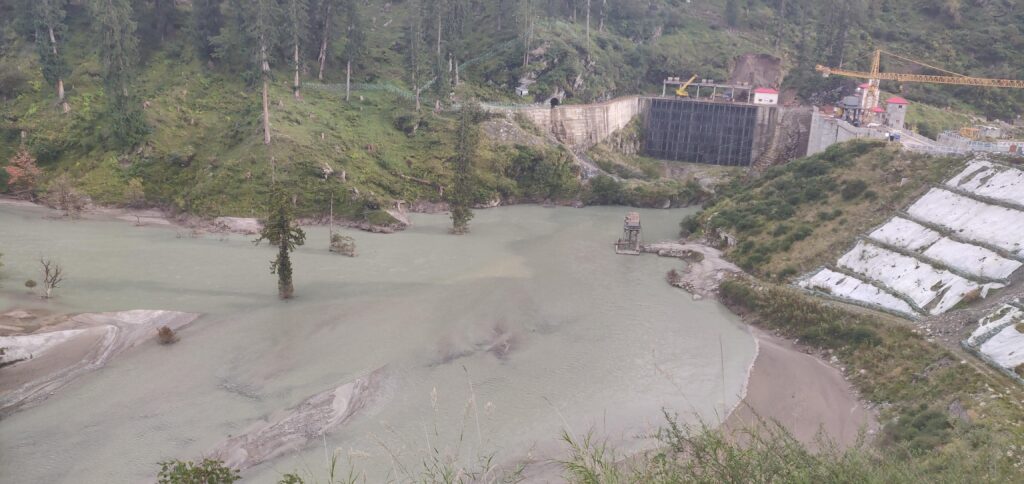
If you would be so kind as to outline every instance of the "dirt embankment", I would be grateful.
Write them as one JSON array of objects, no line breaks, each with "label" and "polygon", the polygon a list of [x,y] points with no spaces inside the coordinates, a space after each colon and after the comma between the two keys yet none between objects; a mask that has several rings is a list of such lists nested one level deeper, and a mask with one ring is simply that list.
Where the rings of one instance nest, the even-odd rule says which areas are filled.
[{"label": "dirt embankment", "polygon": [[838,369],[812,354],[808,354],[792,342],[755,328],[750,329],[758,341],[758,353],[751,368],[745,396],[724,422],[724,429],[741,439],[745,432],[778,424],[792,434],[797,440],[815,450],[828,441],[841,448],[854,446],[863,431],[869,436],[877,432],[879,425],[873,412],[858,396],[855,390]]},{"label": "dirt embankment", "polygon": [[[872,435],[878,428],[876,417],[868,405],[861,401],[856,391],[839,370],[814,353],[784,339],[750,326],[750,330],[758,343],[758,353],[750,369],[743,399],[724,421],[725,429],[739,438],[747,431],[778,423],[796,438],[813,449],[820,445],[819,436],[842,448],[854,445],[863,430]],[[669,282],[673,285],[685,289],[697,298],[715,298],[720,284],[725,278],[742,273],[741,269],[724,259],[720,250],[698,243],[663,242],[643,246],[641,251],[686,260],[686,267],[681,271],[669,272]]]}]

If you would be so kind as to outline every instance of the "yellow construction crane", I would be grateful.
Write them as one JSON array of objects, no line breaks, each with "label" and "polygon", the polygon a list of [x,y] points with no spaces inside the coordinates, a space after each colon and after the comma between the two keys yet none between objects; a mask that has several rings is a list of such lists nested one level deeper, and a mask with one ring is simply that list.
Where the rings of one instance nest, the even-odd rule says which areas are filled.
[{"label": "yellow construction crane", "polygon": [[676,91],[676,95],[679,97],[688,97],[688,94],[686,90],[688,87],[690,85],[699,77],[695,74],[687,81],[679,86]]},{"label": "yellow construction crane", "polygon": [[[874,50],[870,72],[856,71],[817,65],[815,69],[825,77],[836,75],[856,78],[867,79],[869,86],[866,101],[866,109],[870,109],[878,105],[879,95],[879,84],[881,80],[889,80],[894,81],[990,87],[1009,88],[1024,88],[1024,80],[995,79],[972,77],[950,71],[881,50]],[[883,53],[887,55],[925,67],[936,70],[949,75],[933,75],[880,72],[880,58]]]}]

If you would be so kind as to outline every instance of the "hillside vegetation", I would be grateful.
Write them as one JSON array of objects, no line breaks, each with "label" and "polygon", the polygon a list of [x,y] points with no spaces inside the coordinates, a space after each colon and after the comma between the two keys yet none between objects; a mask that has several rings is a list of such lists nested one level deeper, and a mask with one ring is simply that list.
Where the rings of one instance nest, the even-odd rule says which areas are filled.
[{"label": "hillside vegetation", "polygon": [[[814,62],[856,64],[872,47],[881,46],[971,74],[1012,77],[1020,73],[1021,14],[1011,2],[947,2],[938,8],[906,0],[866,1],[734,1],[616,0],[588,2],[404,1],[282,0],[251,2],[208,0],[174,2],[163,0],[19,0],[0,4],[0,165],[24,145],[44,170],[38,191],[59,173],[67,173],[95,201],[106,204],[127,203],[142,185],[145,204],[198,214],[260,215],[271,180],[289,185],[302,215],[323,214],[333,193],[338,212],[350,217],[388,219],[381,211],[398,201],[437,200],[451,177],[442,164],[452,150],[450,104],[471,97],[500,102],[523,102],[511,94],[522,79],[532,81],[533,100],[561,94],[566,102],[590,101],[627,93],[659,91],[664,76],[691,73],[725,79],[737,54],[762,51],[780,56],[791,71],[784,83],[811,98],[850,81],[822,80],[810,71]],[[610,190],[612,196],[592,195],[576,180],[567,153],[557,146],[484,143],[478,164],[479,204],[495,200],[585,199],[610,204],[687,199],[684,186],[653,187],[656,197],[617,196],[627,186]],[[914,99],[1010,117],[1017,94],[998,90],[885,85]],[[270,146],[262,143],[260,84],[267,82]],[[264,40],[254,31],[265,7],[270,27]],[[55,95],[58,80],[66,87],[67,114]],[[344,84],[351,60],[352,90],[346,101]],[[296,65],[300,76],[300,97],[293,96]],[[266,52],[269,70],[261,69],[260,52]],[[7,189],[4,175],[0,175],[0,191]]]},{"label": "hillside vegetation", "polygon": [[933,183],[940,183],[962,165],[964,159],[931,157],[902,151],[897,146],[880,142],[856,141],[833,146],[823,153],[769,169],[762,177],[748,181],[737,181],[721,189],[718,196],[700,216],[683,221],[683,231],[689,233],[704,229],[711,238],[733,237],[734,245],[726,249],[728,255],[747,271],[766,277],[782,280],[832,261],[851,246],[857,236],[880,224],[926,190]]}]

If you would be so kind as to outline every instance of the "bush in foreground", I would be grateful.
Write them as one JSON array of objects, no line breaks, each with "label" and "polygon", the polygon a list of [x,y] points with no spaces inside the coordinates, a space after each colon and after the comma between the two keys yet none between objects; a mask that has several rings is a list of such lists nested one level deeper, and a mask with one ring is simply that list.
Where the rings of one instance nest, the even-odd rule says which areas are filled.
[{"label": "bush in foreground", "polygon": [[199,464],[188,461],[171,460],[159,463],[161,468],[157,477],[158,484],[231,484],[242,479],[238,471],[225,466],[221,460],[205,459]]}]

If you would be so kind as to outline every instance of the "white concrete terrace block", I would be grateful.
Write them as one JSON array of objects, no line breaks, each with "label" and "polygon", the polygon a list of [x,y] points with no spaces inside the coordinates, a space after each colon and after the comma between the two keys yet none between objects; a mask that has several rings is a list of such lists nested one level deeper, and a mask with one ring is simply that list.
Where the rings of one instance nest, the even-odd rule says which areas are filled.
[{"label": "white concrete terrace block", "polygon": [[873,239],[912,251],[916,251],[934,244],[942,237],[940,233],[909,220],[899,217],[895,217],[868,236]]},{"label": "white concrete terrace block", "polygon": [[923,255],[941,262],[947,266],[964,272],[973,276],[994,279],[1006,279],[1024,264],[1018,261],[1004,258],[992,251],[979,246],[957,242],[947,238],[942,238],[924,251]]},{"label": "white concrete terrace block", "polygon": [[985,160],[972,160],[963,171],[948,181],[945,185],[986,197],[1006,202],[1024,207],[1024,171],[1017,169],[999,165]]},{"label": "white concrete terrace block", "polygon": [[919,315],[911,306],[904,301],[882,290],[875,286],[853,277],[827,269],[822,269],[813,275],[799,282],[800,287],[826,292],[834,296],[852,300],[887,309],[911,316]]},{"label": "white concrete terrace block", "polygon": [[[839,266],[881,283],[896,293],[906,296],[919,307],[925,308],[931,304],[930,314],[939,314],[951,308],[963,299],[965,295],[974,290],[981,290],[983,286],[945,270],[938,269],[917,259],[894,252],[861,240],[853,249],[838,260]],[[991,287],[1002,287],[996,284]]]},{"label": "white concrete terrace block", "polygon": [[979,327],[974,330],[967,341],[968,345],[977,346],[985,336],[1006,326],[1024,321],[1024,310],[1012,305],[1005,304],[1000,306],[994,311],[983,318],[979,322]]},{"label": "white concrete terrace block", "polygon": [[1014,323],[1006,327],[981,345],[980,352],[990,358],[997,364],[1007,369],[1012,370],[1019,365],[1024,364],[1024,334],[1019,331]]},{"label": "white concrete terrace block", "polygon": [[915,218],[947,228],[954,234],[963,239],[990,244],[1016,255],[1024,255],[1024,212],[999,206],[990,205],[941,189],[933,188],[908,209],[908,213]]}]

